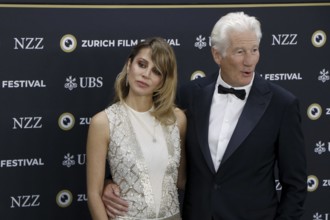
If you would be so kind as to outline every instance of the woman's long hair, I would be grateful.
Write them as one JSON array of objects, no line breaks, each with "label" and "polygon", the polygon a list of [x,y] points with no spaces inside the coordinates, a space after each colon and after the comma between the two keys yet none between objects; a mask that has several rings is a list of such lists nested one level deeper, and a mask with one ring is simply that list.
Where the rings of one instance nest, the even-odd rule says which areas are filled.
[{"label": "woman's long hair", "polygon": [[142,48],[151,48],[151,58],[155,66],[162,74],[162,79],[161,86],[154,92],[153,97],[154,110],[151,114],[155,116],[160,122],[166,125],[173,124],[176,120],[174,113],[174,104],[176,92],[177,82],[177,68],[176,57],[174,52],[172,48],[163,38],[157,37],[153,37],[141,42],[134,47],[131,51],[125,64],[122,70],[118,75],[115,82],[115,93],[114,102],[124,101],[127,96],[129,92],[129,86],[127,83],[127,66],[130,60],[131,64]]}]

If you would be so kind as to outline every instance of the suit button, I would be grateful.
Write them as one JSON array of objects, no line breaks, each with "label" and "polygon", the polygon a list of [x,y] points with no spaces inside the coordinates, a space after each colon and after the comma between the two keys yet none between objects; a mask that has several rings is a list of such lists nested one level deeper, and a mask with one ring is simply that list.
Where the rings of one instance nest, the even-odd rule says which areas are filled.
[{"label": "suit button", "polygon": [[214,184],[214,190],[219,190],[220,189],[220,185],[216,184]]}]

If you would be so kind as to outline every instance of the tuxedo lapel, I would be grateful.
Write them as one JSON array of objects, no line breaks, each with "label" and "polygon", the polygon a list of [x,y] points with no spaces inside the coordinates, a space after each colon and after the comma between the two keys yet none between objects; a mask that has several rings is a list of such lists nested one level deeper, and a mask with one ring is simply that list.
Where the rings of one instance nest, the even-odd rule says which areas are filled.
[{"label": "tuxedo lapel", "polygon": [[216,172],[213,163],[210,152],[208,141],[208,135],[209,121],[210,109],[212,101],[216,80],[213,76],[210,81],[204,85],[200,85],[200,88],[196,90],[196,92],[194,95],[195,99],[194,103],[193,110],[195,117],[195,125],[194,129],[195,129],[197,135],[197,139],[203,155],[210,170],[214,173]]},{"label": "tuxedo lapel", "polygon": [[271,99],[272,94],[269,89],[266,82],[261,77],[256,74],[249,96],[238,122],[231,138],[228,144],[227,148],[223,157],[222,162],[223,163],[230,157],[246,138],[254,128],[260,119],[263,115]]}]

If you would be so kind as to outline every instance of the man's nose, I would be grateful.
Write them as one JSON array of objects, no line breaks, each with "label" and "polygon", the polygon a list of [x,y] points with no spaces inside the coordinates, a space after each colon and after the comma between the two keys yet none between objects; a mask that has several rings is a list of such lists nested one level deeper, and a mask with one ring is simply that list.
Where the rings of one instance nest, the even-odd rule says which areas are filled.
[{"label": "man's nose", "polygon": [[243,61],[245,66],[249,66],[253,65],[254,61],[254,55],[250,54],[251,53],[246,53],[244,57],[244,61]]}]

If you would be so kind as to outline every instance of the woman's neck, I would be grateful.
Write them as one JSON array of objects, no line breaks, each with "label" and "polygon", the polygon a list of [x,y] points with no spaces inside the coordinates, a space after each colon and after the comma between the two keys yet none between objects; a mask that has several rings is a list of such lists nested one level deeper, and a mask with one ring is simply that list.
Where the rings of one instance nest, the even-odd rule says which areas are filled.
[{"label": "woman's neck", "polygon": [[129,95],[128,95],[125,100],[125,103],[130,107],[135,110],[139,112],[143,112],[147,111],[151,109],[153,105],[152,98],[143,96],[139,97],[132,97]]}]

